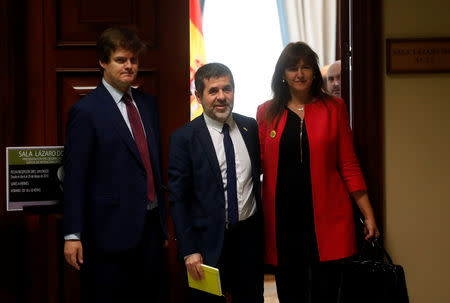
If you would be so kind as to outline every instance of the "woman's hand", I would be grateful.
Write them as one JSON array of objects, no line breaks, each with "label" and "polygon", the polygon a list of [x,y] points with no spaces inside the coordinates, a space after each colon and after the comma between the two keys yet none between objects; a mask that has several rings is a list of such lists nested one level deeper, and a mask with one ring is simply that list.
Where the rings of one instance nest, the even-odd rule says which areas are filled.
[{"label": "woman's hand", "polygon": [[365,227],[364,228],[364,232],[366,236],[365,239],[368,240],[375,238],[380,238],[380,233],[376,224],[373,210],[371,206],[367,192],[362,190],[356,191],[351,193],[353,198],[358,206],[361,212],[365,218],[364,223]]},{"label": "woman's hand", "polygon": [[364,221],[364,226],[365,224],[364,231],[365,236],[366,234],[365,240],[370,240],[374,238],[378,238],[380,237],[380,233],[376,224],[374,217],[373,216],[370,218],[366,218]]}]

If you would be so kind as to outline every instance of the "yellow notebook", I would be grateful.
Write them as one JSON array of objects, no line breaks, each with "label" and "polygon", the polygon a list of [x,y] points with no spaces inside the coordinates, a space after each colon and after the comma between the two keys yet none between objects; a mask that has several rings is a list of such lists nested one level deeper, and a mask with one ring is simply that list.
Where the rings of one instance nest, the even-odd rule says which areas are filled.
[{"label": "yellow notebook", "polygon": [[188,281],[189,287],[193,288],[213,294],[213,295],[222,296],[222,292],[220,279],[219,270],[216,268],[207,265],[201,264],[205,275],[205,278],[199,281],[195,281],[187,271],[188,277]]}]

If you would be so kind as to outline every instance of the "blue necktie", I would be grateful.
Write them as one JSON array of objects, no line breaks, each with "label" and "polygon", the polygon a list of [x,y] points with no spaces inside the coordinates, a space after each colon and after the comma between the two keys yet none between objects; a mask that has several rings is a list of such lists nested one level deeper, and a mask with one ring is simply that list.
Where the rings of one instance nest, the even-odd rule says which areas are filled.
[{"label": "blue necktie", "polygon": [[226,158],[227,166],[227,190],[228,212],[228,222],[230,226],[233,226],[239,221],[237,197],[236,179],[235,156],[233,144],[229,132],[229,125],[225,123],[222,131],[224,136],[223,139]]}]

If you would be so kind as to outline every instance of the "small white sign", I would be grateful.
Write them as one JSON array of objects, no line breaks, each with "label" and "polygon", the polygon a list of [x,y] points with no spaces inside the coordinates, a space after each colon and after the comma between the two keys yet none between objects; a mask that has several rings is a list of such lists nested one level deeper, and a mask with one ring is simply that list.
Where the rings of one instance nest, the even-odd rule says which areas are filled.
[{"label": "small white sign", "polygon": [[63,184],[64,174],[62,161],[64,152],[64,146],[43,146],[39,147],[6,147],[6,195],[7,211],[14,211],[23,210],[23,206],[52,205],[57,204],[62,200],[63,192]]}]

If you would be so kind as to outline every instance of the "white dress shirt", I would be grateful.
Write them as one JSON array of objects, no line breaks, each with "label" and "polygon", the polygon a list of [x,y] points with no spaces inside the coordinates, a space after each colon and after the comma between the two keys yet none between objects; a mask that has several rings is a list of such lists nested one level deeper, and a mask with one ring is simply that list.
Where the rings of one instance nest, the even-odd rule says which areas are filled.
[{"label": "white dress shirt", "polygon": [[[124,94],[123,92],[115,88],[105,81],[105,79],[102,79],[102,82],[105,87],[108,91],[114,100],[118,107],[118,108],[122,115],[132,136],[134,137],[132,131],[131,125],[129,121],[125,102],[122,99],[122,98]],[[131,86],[126,93],[131,97],[133,105],[136,107],[138,113],[140,118],[141,118],[139,111],[139,110],[133,98],[131,90]],[[141,122],[143,126],[142,119],[141,120]],[[144,132],[145,134],[145,130],[144,128]]]},{"label": "white dress shirt", "polygon": [[[253,188],[252,169],[250,157],[241,133],[238,128],[231,115],[226,122],[230,128],[230,136],[232,140],[235,154],[236,176],[237,194],[238,202],[239,220],[242,221],[248,218],[254,214],[256,210],[256,200],[253,193]],[[224,123],[215,120],[204,114],[205,121],[213,143],[221,172],[224,189],[226,213],[228,208],[226,191],[227,187],[227,175],[226,171],[227,167],[225,151],[223,141],[223,135],[222,131]]]}]

